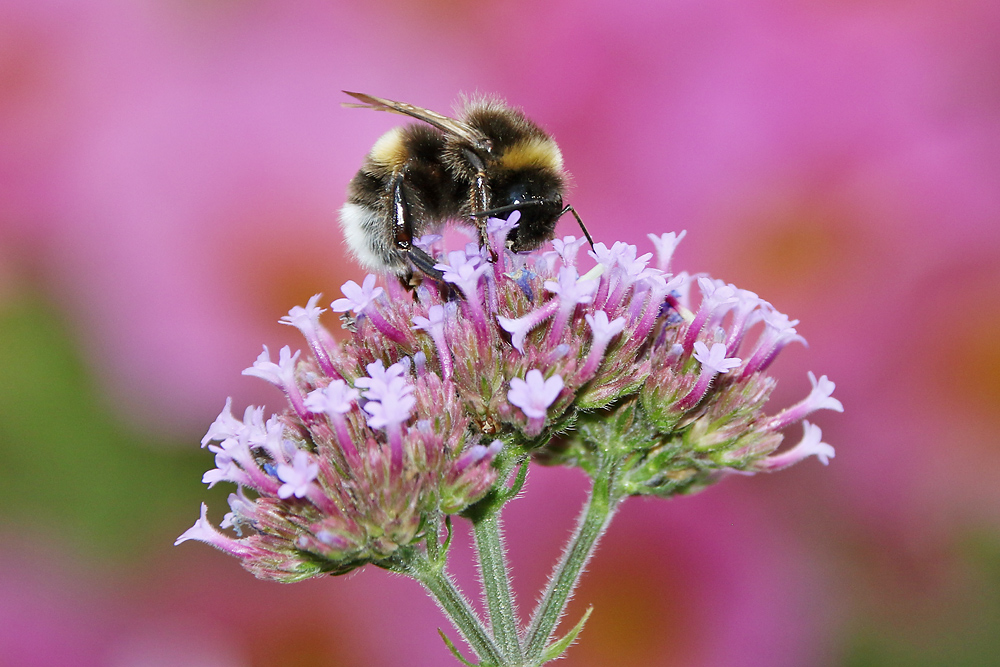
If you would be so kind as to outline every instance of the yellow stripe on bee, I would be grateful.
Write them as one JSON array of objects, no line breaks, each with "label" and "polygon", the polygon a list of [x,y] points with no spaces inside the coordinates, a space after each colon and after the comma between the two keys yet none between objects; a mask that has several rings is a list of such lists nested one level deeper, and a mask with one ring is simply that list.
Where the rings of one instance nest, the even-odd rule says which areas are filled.
[{"label": "yellow stripe on bee", "polygon": [[534,167],[549,168],[561,172],[563,165],[563,159],[560,150],[554,141],[548,138],[535,137],[525,140],[513,145],[504,152],[500,159],[502,166],[508,169],[515,170],[527,167]]},{"label": "yellow stripe on bee", "polygon": [[370,159],[374,162],[391,168],[396,167],[406,162],[408,155],[404,144],[402,135],[403,127],[396,127],[382,135],[376,142],[370,152]]}]

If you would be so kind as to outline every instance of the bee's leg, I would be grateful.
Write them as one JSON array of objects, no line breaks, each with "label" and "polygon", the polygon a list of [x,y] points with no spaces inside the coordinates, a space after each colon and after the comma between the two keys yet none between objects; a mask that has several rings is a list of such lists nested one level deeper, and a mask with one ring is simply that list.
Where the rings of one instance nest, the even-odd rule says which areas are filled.
[{"label": "bee's leg", "polygon": [[412,292],[419,284],[419,280],[415,278],[412,268],[408,267],[405,274],[401,274],[396,276],[401,286],[406,290]]},{"label": "bee's leg", "polygon": [[435,268],[437,262],[428,254],[419,248],[411,245],[407,252],[407,256],[411,263],[421,272],[439,281],[443,281],[443,272]]},{"label": "bee's leg", "polygon": [[[498,254],[490,244],[488,236],[487,227],[488,217],[474,214],[473,219],[475,222],[480,235],[480,246],[488,249],[489,253],[489,262],[494,263],[499,261]],[[476,204],[475,213],[487,210],[487,195],[485,173],[481,172],[476,174],[475,183],[476,195],[475,193]]]},{"label": "bee's leg", "polygon": [[471,193],[471,204],[473,220],[480,234],[480,245],[489,249],[491,261],[495,263],[499,258],[490,245],[487,232],[487,218],[478,214],[488,209],[489,204],[485,165],[480,157],[472,151],[465,149],[464,154],[469,162],[477,171],[473,184],[473,189]]},{"label": "bee's leg", "polygon": [[[403,183],[405,170],[399,170],[393,180],[393,209],[392,207],[394,240],[397,249],[404,253],[414,267],[423,273],[439,281],[443,280],[443,273],[434,267],[436,263],[434,259],[424,251],[413,245],[413,224],[411,211],[403,189]],[[407,279],[407,283],[412,281]]]},{"label": "bee's leg", "polygon": [[576,210],[570,205],[566,205],[559,214],[560,217],[568,212],[572,213],[579,225],[588,242],[592,249],[594,249],[594,242],[592,237]]},{"label": "bee's leg", "polygon": [[395,175],[391,186],[393,198],[392,207],[392,224],[395,246],[400,250],[406,252],[411,249],[413,238],[413,227],[411,211],[403,190],[403,185],[405,170],[399,170]]}]

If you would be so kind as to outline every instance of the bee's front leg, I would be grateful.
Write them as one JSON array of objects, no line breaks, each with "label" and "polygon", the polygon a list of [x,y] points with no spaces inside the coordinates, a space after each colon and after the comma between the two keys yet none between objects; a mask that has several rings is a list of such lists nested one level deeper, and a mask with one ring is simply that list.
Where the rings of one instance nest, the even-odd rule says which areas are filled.
[{"label": "bee's front leg", "polygon": [[485,173],[478,173],[475,178],[473,196],[474,200],[473,205],[473,209],[474,215],[472,216],[480,235],[480,243],[481,247],[489,248],[490,262],[495,263],[499,260],[496,252],[489,243],[487,228],[488,216],[478,214],[484,211],[488,210],[488,194]]},{"label": "bee's front leg", "polygon": [[487,218],[478,214],[489,209],[489,193],[486,175],[486,166],[481,157],[471,150],[465,150],[463,154],[476,171],[470,195],[470,205],[473,222],[479,231],[481,247],[489,248],[491,261],[495,263],[499,258],[490,245],[487,232]]}]

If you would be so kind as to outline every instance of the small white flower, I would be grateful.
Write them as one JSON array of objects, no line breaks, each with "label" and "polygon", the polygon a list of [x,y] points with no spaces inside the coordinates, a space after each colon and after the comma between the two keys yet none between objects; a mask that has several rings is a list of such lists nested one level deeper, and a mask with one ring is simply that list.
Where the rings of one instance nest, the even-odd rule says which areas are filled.
[{"label": "small white flower", "polygon": [[741,364],[742,360],[738,358],[726,358],[726,346],[721,343],[714,343],[710,351],[705,343],[701,341],[694,342],[694,358],[700,362],[703,367],[716,373],[724,374]]},{"label": "small white flower", "polygon": [[686,234],[686,229],[678,234],[673,232],[662,234],[658,236],[653,234],[647,234],[648,238],[653,242],[657,255],[657,268],[665,272],[669,270],[670,263],[677,246]]},{"label": "small white flower", "polygon": [[347,281],[341,288],[344,298],[336,299],[331,305],[331,309],[335,312],[343,312],[352,311],[357,314],[362,313],[373,301],[381,296],[384,292],[383,288],[375,286],[376,277],[369,273],[365,278],[361,287],[354,281]]},{"label": "small white flower", "polygon": [[295,367],[301,352],[297,350],[293,355],[288,346],[283,346],[279,352],[279,362],[276,364],[270,360],[269,351],[265,344],[262,352],[254,363],[252,367],[245,369],[242,374],[261,378],[285,390],[294,385],[294,377]]},{"label": "small white flower", "polygon": [[356,401],[361,394],[355,389],[351,388],[344,380],[334,380],[326,387],[312,391],[306,397],[304,404],[307,409],[314,413],[339,414],[344,414],[352,410],[352,403]]},{"label": "small white flower", "polygon": [[306,451],[298,450],[295,455],[292,465],[283,464],[277,465],[277,476],[284,483],[278,490],[277,494],[280,499],[287,499],[293,495],[298,498],[306,496],[313,481],[318,477],[319,465],[313,462],[312,458]]},{"label": "small white flower", "polygon": [[513,405],[521,409],[526,416],[532,419],[544,418],[547,413],[547,409],[556,399],[565,385],[560,375],[554,375],[545,380],[540,370],[534,369],[527,372],[524,380],[517,378],[512,378],[510,382],[510,389],[508,393],[508,401]]}]

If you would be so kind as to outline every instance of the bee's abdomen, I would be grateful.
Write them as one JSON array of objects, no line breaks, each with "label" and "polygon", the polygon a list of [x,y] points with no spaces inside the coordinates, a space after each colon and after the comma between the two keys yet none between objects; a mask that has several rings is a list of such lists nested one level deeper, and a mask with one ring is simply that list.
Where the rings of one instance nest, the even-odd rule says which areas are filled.
[{"label": "bee's abdomen", "polygon": [[422,235],[429,226],[457,215],[468,186],[459,185],[442,161],[444,139],[438,130],[418,125],[411,125],[392,129],[378,140],[359,171],[349,183],[347,202],[341,211],[341,223],[347,242],[357,259],[368,268],[403,275],[410,269],[396,242],[397,236],[394,201],[394,189],[399,182],[409,216],[409,225],[414,237]]},{"label": "bee's abdomen", "polygon": [[393,273],[399,275],[405,274],[408,268],[400,252],[395,246],[385,212],[379,208],[368,206],[349,200],[340,210],[340,220],[346,242],[359,263],[369,270]]}]

